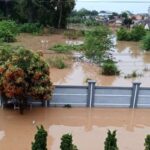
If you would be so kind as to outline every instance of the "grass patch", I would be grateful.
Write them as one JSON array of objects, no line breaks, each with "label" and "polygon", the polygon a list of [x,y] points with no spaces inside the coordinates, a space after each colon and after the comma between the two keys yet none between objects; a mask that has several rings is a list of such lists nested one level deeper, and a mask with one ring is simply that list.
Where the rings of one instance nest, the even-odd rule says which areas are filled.
[{"label": "grass patch", "polygon": [[83,44],[81,45],[72,45],[62,44],[59,44],[55,45],[52,47],[48,49],[51,50],[52,50],[58,53],[68,53],[72,51],[80,51],[84,50],[84,45]]},{"label": "grass patch", "polygon": [[48,58],[47,62],[49,63],[50,67],[58,68],[59,69],[63,69],[67,67],[67,64],[66,64],[64,59],[60,57],[55,57],[53,58]]}]

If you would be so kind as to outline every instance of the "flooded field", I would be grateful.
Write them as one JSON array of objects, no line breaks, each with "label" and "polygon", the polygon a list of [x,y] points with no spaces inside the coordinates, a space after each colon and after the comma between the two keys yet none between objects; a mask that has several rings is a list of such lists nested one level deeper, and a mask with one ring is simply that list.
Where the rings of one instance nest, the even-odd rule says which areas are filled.
[{"label": "flooded field", "polygon": [[[150,110],[148,109],[138,109],[134,110],[130,109],[100,109],[92,108],[94,109],[78,108],[73,108],[69,109],[65,108],[47,108],[49,109],[41,108],[35,108],[30,111],[26,111],[24,115],[20,115],[17,111],[8,110],[4,110],[0,109],[0,150],[27,150],[31,149],[31,141],[33,141],[34,135],[36,131],[36,125],[43,124],[45,128],[48,132],[48,150],[59,150],[60,140],[61,136],[66,133],[71,133],[73,136],[73,142],[78,146],[79,150],[95,150],[104,149],[104,141],[106,137],[107,131],[109,129],[113,130],[117,130],[118,145],[120,150],[144,150],[144,140],[147,134],[150,134],[150,116],[149,118]],[[35,124],[32,122],[35,121]]]},{"label": "flooded field", "polygon": [[[101,75],[101,69],[97,66],[96,65],[84,62],[75,62],[69,58],[67,64],[69,64],[67,68],[63,69],[59,69],[53,68],[50,69],[51,76],[50,76],[53,83],[59,85],[57,84],[66,85],[83,85],[87,84],[86,81],[88,79],[92,79],[96,81],[97,85],[104,86],[131,86],[133,81],[137,81],[142,83],[141,86],[148,87],[150,86],[150,79],[149,81],[150,73],[150,52],[144,52],[144,51],[140,49],[140,43],[136,42],[116,42],[115,40],[115,45],[113,53],[112,52],[114,59],[118,62],[117,65],[118,67],[121,72],[120,76],[105,76]],[[47,54],[48,51],[45,50],[50,47],[51,47],[56,44],[60,43],[64,43],[68,40],[62,35],[56,34],[53,35],[35,36],[28,34],[22,34],[17,38],[17,42],[12,45],[22,45],[26,47],[27,48],[34,50],[43,50],[44,53],[46,58],[50,58],[56,56],[56,55],[60,56],[60,54]],[[136,72],[137,76],[136,78],[125,78],[130,75],[135,72]],[[43,44],[42,41],[46,41],[46,44]]]},{"label": "flooded field", "polygon": [[[137,81],[142,83],[141,86],[149,87],[150,85],[150,79],[149,81],[150,73],[150,52],[145,52],[140,49],[140,44],[136,42],[118,42],[114,49],[113,56],[116,62],[118,67],[121,72],[120,76],[107,76],[101,75],[101,69],[97,66],[93,64],[88,63],[74,62],[72,66],[69,70],[67,69],[62,71],[64,75],[58,77],[54,70],[57,70],[55,69],[51,69],[51,77],[52,81],[56,84],[61,84],[70,85],[68,84],[75,85],[85,85],[86,83],[85,81],[88,79],[92,79],[96,81],[97,85],[106,86],[131,86],[133,81]],[[136,71],[137,77],[133,78],[126,78],[126,76],[129,76]]]}]

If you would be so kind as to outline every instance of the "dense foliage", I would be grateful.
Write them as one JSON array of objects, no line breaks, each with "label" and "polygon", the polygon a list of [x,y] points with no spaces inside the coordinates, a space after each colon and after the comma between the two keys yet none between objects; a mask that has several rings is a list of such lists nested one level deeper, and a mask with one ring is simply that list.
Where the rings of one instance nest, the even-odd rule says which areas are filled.
[{"label": "dense foliage", "polygon": [[145,137],[145,141],[144,146],[145,146],[145,150],[150,150],[150,135],[147,135],[146,139]]},{"label": "dense foliage", "polygon": [[73,142],[72,137],[72,135],[68,134],[64,134],[61,139],[61,143],[60,148],[62,150],[78,150],[76,146],[71,142]]},{"label": "dense foliage", "polygon": [[66,27],[67,22],[67,18],[73,9],[75,5],[75,0],[58,0],[50,1],[46,0],[42,1],[40,0],[13,0],[11,1],[0,1],[0,9],[2,17],[0,18],[6,18],[6,19],[10,18],[20,23],[34,23],[38,22],[42,25],[47,26],[47,25],[59,28],[63,28]]},{"label": "dense foliage", "polygon": [[32,143],[32,150],[47,150],[47,131],[45,131],[44,127],[41,125],[39,128],[37,125],[37,132],[34,138],[35,140],[36,141]]},{"label": "dense foliage", "polygon": [[146,31],[143,26],[140,25],[138,26],[133,27],[131,30],[129,30],[125,28],[120,28],[117,32],[117,39],[121,41],[138,41],[142,40],[142,38],[146,35]]},{"label": "dense foliage", "polygon": [[38,33],[42,32],[42,28],[43,29],[41,25],[38,23],[23,23],[25,24],[20,24],[19,27],[19,31],[25,33]]},{"label": "dense foliage", "polygon": [[18,34],[18,30],[17,25],[14,21],[8,20],[9,21],[2,20],[4,21],[0,21],[0,40],[4,42],[13,42],[17,39],[15,39],[17,34]]},{"label": "dense foliage", "polygon": [[142,48],[147,51],[150,51],[150,33],[149,33],[143,38],[142,43]]},{"label": "dense foliage", "polygon": [[104,149],[107,150],[118,150],[117,144],[116,131],[110,132],[112,131],[108,130],[107,137],[104,143],[105,145]]},{"label": "dense foliage", "polygon": [[114,61],[110,59],[109,59],[105,61],[104,62],[102,65],[102,74],[105,75],[119,75],[120,73]]},{"label": "dense foliage", "polygon": [[109,52],[113,45],[111,38],[111,34],[108,28],[104,26],[101,26],[99,27],[87,32],[85,38],[85,55],[90,59],[91,59],[96,63],[100,64],[103,59],[108,56],[108,52]]},{"label": "dense foliage", "polygon": [[27,101],[27,99],[29,96],[35,99],[46,100],[51,98],[52,90],[52,84],[49,78],[49,67],[45,62],[39,55],[20,47],[14,48],[6,46],[2,46],[1,48],[0,46],[0,92],[4,95],[9,98],[16,98],[18,101],[20,105],[20,111],[22,112],[23,108],[23,104]]}]

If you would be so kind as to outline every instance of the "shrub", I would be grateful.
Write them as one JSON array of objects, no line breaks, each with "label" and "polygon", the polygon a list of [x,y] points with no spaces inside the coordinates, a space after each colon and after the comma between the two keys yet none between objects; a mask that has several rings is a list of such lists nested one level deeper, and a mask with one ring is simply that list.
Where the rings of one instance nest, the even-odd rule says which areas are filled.
[{"label": "shrub", "polygon": [[117,32],[117,39],[121,41],[138,41],[142,40],[142,38],[146,35],[146,31],[143,26],[139,25],[137,26],[136,26],[132,29],[131,30],[131,31],[125,28],[120,28]]},{"label": "shrub", "polygon": [[47,150],[47,131],[45,131],[44,127],[41,125],[39,128],[37,125],[37,132],[34,138],[35,140],[36,141],[32,143],[32,150]]},{"label": "shrub", "polygon": [[20,32],[29,33],[37,34],[42,32],[43,28],[39,23],[23,23],[25,24],[20,24],[19,28]]},{"label": "shrub", "polygon": [[117,144],[116,131],[110,132],[112,131],[108,130],[107,137],[104,143],[105,147],[103,148],[106,150],[118,150]]},{"label": "shrub", "polygon": [[72,139],[72,135],[68,134],[66,134],[62,136],[61,141],[60,149],[63,150],[78,150],[76,144],[75,146],[72,142],[73,140]]},{"label": "shrub", "polygon": [[105,75],[119,75],[120,73],[120,72],[117,67],[114,61],[112,60],[106,60],[102,65],[102,74]]},{"label": "shrub", "polygon": [[143,38],[142,43],[142,48],[147,51],[150,51],[150,33],[149,33]]},{"label": "shrub", "polygon": [[130,34],[127,29],[124,28],[120,28],[117,32],[117,39],[120,41],[127,41],[131,40]]},{"label": "shrub", "polygon": [[48,62],[51,67],[55,67],[59,69],[63,69],[67,67],[67,65],[65,63],[63,58],[55,57],[57,58],[50,58],[49,57]]},{"label": "shrub", "polygon": [[0,21],[0,40],[3,42],[13,42],[17,40],[15,39],[17,34],[18,34],[18,30],[17,25],[14,21],[8,20],[2,20],[4,21]]},{"label": "shrub", "polygon": [[134,41],[138,41],[142,40],[142,39],[146,34],[146,29],[145,31],[144,26],[140,25],[136,26],[131,30],[131,40]]},{"label": "shrub", "polygon": [[145,137],[145,141],[144,146],[145,146],[145,150],[150,150],[150,135],[147,135],[146,139]]}]

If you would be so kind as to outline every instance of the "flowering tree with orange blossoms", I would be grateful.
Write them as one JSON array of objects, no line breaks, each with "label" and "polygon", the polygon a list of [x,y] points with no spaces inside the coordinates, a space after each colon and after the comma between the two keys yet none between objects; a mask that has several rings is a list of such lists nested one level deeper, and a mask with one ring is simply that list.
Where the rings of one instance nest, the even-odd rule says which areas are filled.
[{"label": "flowering tree with orange blossoms", "polygon": [[20,108],[20,112],[22,113],[28,97],[32,97],[33,99],[48,100],[50,99],[52,95],[52,91],[53,87],[49,77],[49,67],[47,63],[41,58],[39,54],[34,53],[21,47],[15,47],[3,46],[1,47],[0,48],[0,89],[1,95],[6,97],[9,98],[14,98],[18,100]]}]

